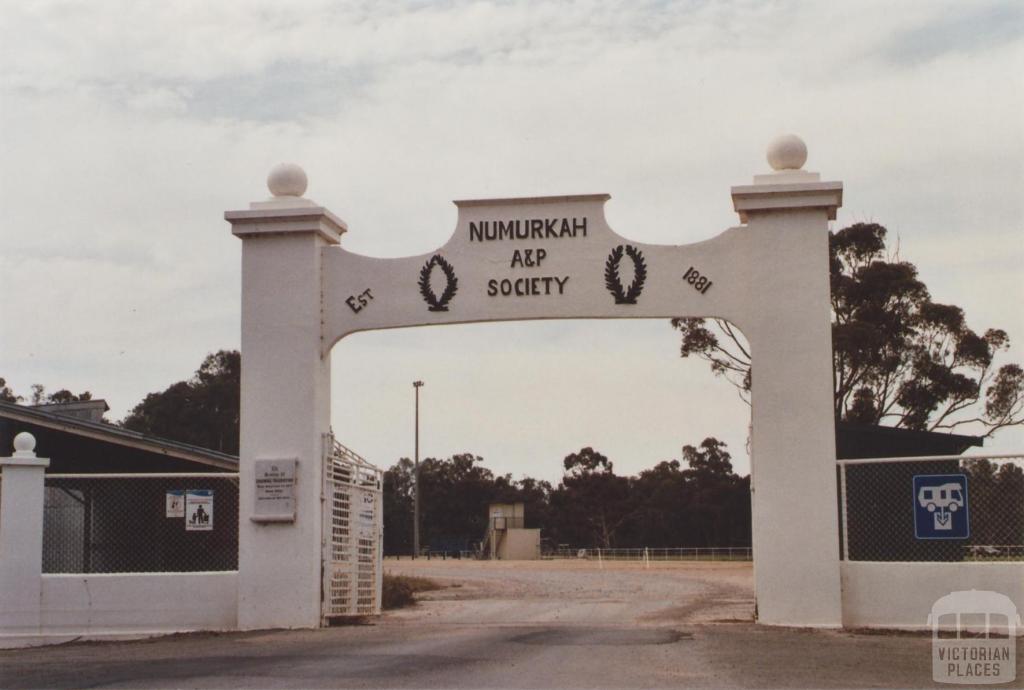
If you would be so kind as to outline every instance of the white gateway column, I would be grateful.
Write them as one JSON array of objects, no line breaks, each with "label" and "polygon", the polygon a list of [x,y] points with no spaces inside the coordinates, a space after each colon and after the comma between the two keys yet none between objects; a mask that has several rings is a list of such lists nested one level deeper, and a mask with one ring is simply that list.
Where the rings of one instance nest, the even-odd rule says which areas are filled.
[{"label": "white gateway column", "polygon": [[752,346],[752,478],[754,571],[759,623],[833,628],[841,625],[841,610],[833,401],[828,225],[842,202],[842,183],[819,181],[819,175],[801,170],[808,151],[800,139],[790,134],[773,142],[767,154],[775,173],[755,176],[753,185],[732,188],[733,204],[747,228],[772,246],[771,261],[750,261],[750,287],[776,285],[776,298],[786,302],[746,317],[741,325]]},{"label": "white gateway column", "polygon": [[[279,165],[270,172],[268,182],[273,198],[250,204],[250,210],[226,212],[225,217],[232,225],[232,233],[242,239],[240,487],[238,624],[241,629],[318,626],[320,622],[322,435],[330,429],[330,354],[322,354],[321,327],[321,251],[326,246],[338,244],[346,226],[339,218],[302,196],[306,188],[306,174],[296,165]],[[295,520],[255,522],[256,464],[259,460],[295,460]]]},{"label": "white gateway column", "polygon": [[9,457],[0,457],[0,563],[0,631],[7,633],[39,634],[40,630],[40,614],[45,486],[45,471],[49,464],[49,459],[36,457],[34,450],[36,442],[31,434],[22,431],[14,439],[15,453]]}]

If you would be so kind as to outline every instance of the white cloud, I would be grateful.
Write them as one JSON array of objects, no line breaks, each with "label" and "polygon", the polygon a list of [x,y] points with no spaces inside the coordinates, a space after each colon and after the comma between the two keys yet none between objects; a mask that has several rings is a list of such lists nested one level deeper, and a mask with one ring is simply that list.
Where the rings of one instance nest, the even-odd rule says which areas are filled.
[{"label": "white cloud", "polygon": [[[871,218],[900,235],[904,257],[917,263],[936,298],[961,304],[976,327],[1002,326],[1023,343],[1022,286],[1024,155],[1024,41],[1011,3],[801,3],[599,2],[339,3],[325,2],[23,3],[3,7],[1,31],[3,91],[0,95],[0,269],[9,280],[0,307],[0,372],[22,392],[36,381],[106,394],[117,417],[146,394],[190,374],[209,350],[238,345],[238,247],[221,214],[265,195],[262,176],[278,160],[295,160],[310,173],[310,195],[350,222],[347,248],[371,255],[424,253],[446,241],[455,223],[453,198],[610,191],[609,218],[616,231],[643,241],[683,243],[704,239],[735,223],[727,188],[764,169],[763,145],[779,131],[798,131],[809,143],[811,168],[847,184],[839,224]],[[458,417],[431,419],[435,454],[467,450],[484,454],[499,471],[516,471],[522,462],[554,463],[583,442],[603,447],[624,469],[637,470],[711,434],[726,437],[741,456],[747,414],[724,383],[675,356],[677,342],[666,324],[638,327],[635,343],[620,332],[627,324],[515,324],[522,352],[494,354],[497,339],[469,331],[425,338],[456,350],[430,366],[430,396],[446,394]],[[407,420],[410,369],[409,334],[365,335],[337,347],[339,361],[356,352],[368,372],[397,372],[380,383],[337,365],[338,377],[356,377],[359,408],[337,395],[335,423],[348,425],[381,464],[408,453]],[[593,339],[606,339],[659,384],[657,423],[629,437],[613,435],[629,408],[587,407],[570,444],[566,427],[547,424],[559,409],[576,409],[600,395],[629,402],[630,379],[619,378]],[[524,433],[508,421],[537,397],[529,381],[550,381],[553,406],[523,417]],[[534,363],[541,379],[514,375]],[[488,406],[466,405],[485,392]]]}]

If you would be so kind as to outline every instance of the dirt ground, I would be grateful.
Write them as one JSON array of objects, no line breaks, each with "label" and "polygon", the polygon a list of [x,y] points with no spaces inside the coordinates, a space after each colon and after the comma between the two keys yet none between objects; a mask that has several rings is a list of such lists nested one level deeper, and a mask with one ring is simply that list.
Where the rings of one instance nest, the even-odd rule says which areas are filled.
[{"label": "dirt ground", "polygon": [[429,560],[389,560],[384,563],[386,573],[427,577],[448,586],[442,590],[420,594],[421,606],[414,611],[392,613],[394,619],[431,620],[448,623],[472,623],[481,625],[598,624],[661,625],[719,622],[753,622],[754,612],[753,572],[751,562],[653,562],[646,566],[640,562],[598,562],[587,560],[523,561]]},{"label": "dirt ground", "polygon": [[[840,631],[813,631],[766,627],[753,624],[752,569],[750,563],[639,563],[425,561],[386,561],[387,572],[429,577],[447,586],[422,595],[420,604],[355,625],[314,630],[179,635],[136,642],[76,643],[55,647],[0,652],[0,688],[574,688],[891,688],[946,687],[932,683],[930,636],[916,634],[873,635]],[[1024,660],[1024,638],[1017,640],[1017,657]]]}]

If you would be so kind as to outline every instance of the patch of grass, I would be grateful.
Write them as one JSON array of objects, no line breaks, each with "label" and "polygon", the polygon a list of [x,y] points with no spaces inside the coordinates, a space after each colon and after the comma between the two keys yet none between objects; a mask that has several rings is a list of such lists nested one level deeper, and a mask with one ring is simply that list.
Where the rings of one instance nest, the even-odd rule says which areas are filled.
[{"label": "patch of grass", "polygon": [[393,575],[384,574],[383,578],[382,591],[382,609],[388,610],[406,607],[415,603],[415,593],[442,589],[443,585],[424,577]]}]

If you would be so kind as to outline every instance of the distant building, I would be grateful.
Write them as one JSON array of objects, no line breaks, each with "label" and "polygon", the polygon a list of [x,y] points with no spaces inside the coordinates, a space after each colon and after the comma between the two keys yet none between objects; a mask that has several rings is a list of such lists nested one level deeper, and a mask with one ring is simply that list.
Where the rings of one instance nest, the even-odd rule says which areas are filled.
[{"label": "distant building", "polygon": [[34,405],[30,406],[30,409],[53,413],[65,417],[73,417],[99,423],[103,421],[103,416],[110,408],[102,398],[95,400],[86,400],[63,403],[53,403]]},{"label": "distant building", "polygon": [[525,529],[525,508],[523,502],[508,504],[490,504],[488,511],[488,531],[481,545],[482,556],[500,560],[535,560],[541,558],[540,537],[540,529]]}]

